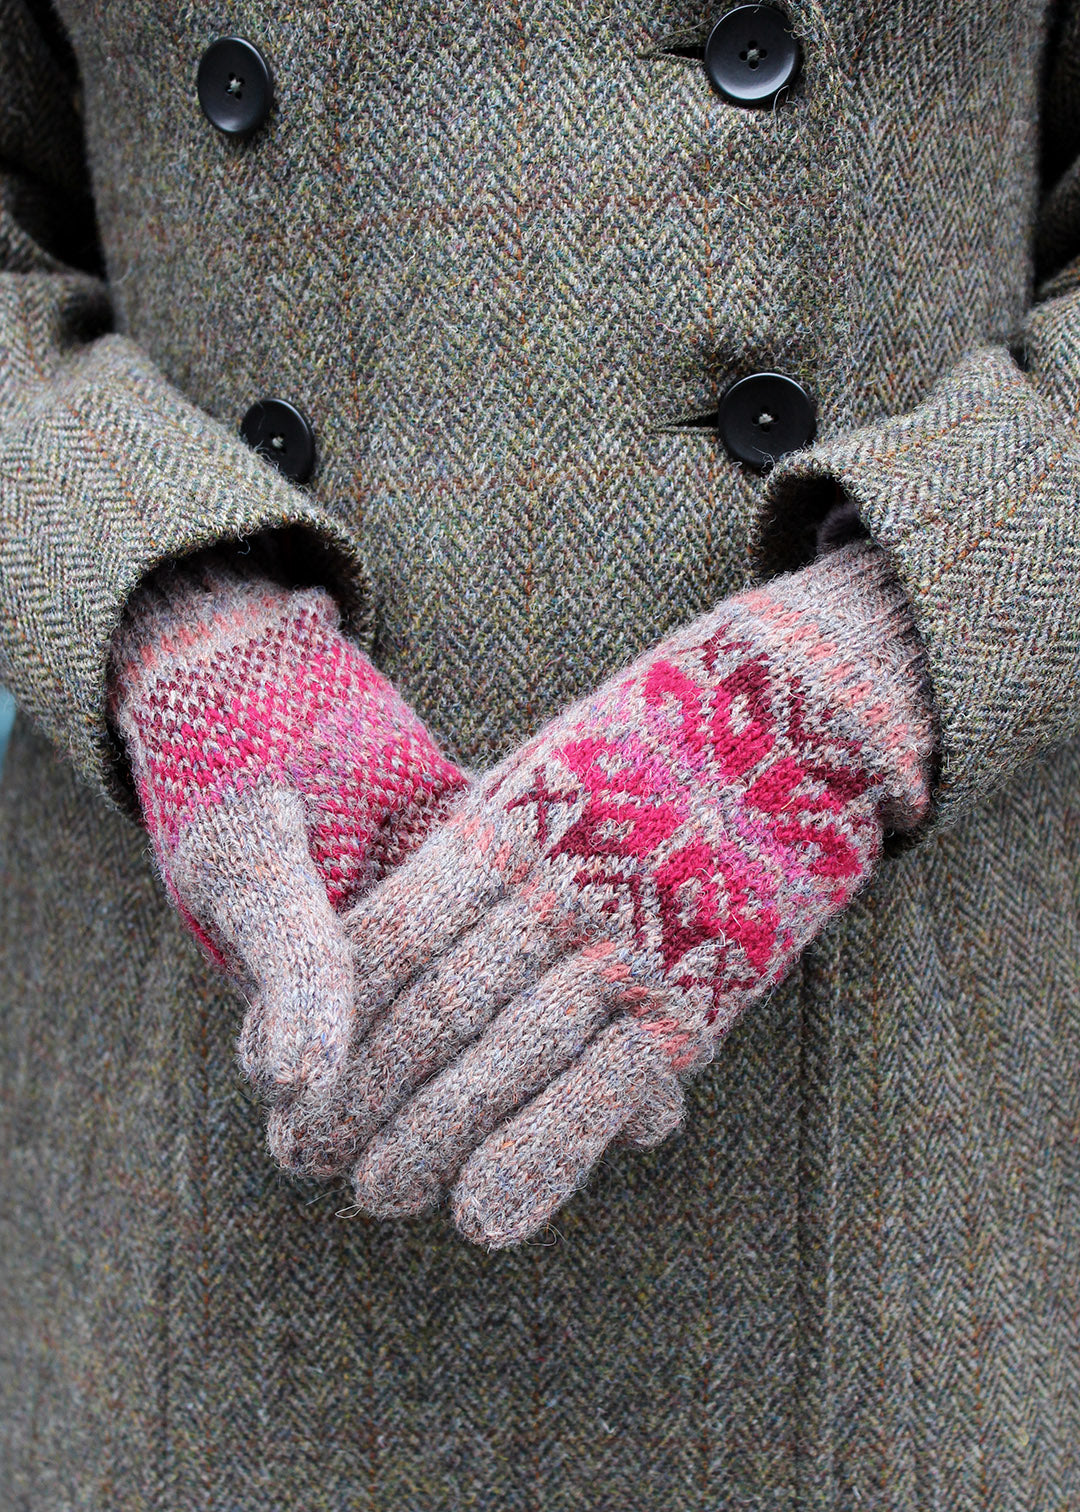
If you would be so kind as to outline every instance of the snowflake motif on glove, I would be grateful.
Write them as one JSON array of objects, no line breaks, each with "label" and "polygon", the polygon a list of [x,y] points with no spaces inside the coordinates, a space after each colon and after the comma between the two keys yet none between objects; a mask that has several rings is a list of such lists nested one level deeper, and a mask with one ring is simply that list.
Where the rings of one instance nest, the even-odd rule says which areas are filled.
[{"label": "snowflake motif on glove", "polygon": [[279,1160],[325,1174],[352,1162],[359,1207],[382,1216],[422,1211],[453,1185],[454,1218],[469,1236],[493,1244],[517,1242],[551,1214],[612,1140],[647,1146],[663,1138],[682,1118],[682,1080],[709,1060],[739,1014],[781,980],[807,942],[865,884],[881,851],[885,824],[906,828],[924,813],[932,730],[913,665],[921,654],[903,590],[889,576],[877,548],[860,541],[804,570],[727,600],[575,704],[478,782],[446,825],[346,917],[359,959],[358,1033],[343,1080],[320,1120],[304,1125],[283,1118],[272,1132]]}]

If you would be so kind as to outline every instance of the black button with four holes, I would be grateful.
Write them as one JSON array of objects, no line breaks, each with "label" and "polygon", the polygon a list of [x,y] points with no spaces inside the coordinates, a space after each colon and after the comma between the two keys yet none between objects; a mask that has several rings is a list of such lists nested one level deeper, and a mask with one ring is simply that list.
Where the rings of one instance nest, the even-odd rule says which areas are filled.
[{"label": "black button with four holes", "polygon": [[800,449],[812,440],[816,427],[815,405],[807,391],[795,380],[775,371],[749,374],[731,384],[721,398],[717,413],[717,429],[720,439],[733,457],[755,468],[764,469],[783,454]]},{"label": "black button with four holes", "polygon": [[202,109],[212,124],[225,134],[240,137],[249,135],[264,123],[269,115],[273,94],[272,76],[266,60],[253,44],[239,37],[224,37],[216,40],[207,48],[199,63],[197,77],[197,93]]},{"label": "black button with four holes", "polygon": [[241,436],[248,445],[275,463],[284,476],[298,483],[304,482],[313,472],[315,457],[315,441],[312,426],[302,412],[289,402],[278,399],[264,399],[255,403],[244,416],[240,426]]},{"label": "black button with four holes", "polygon": [[781,89],[792,83],[801,65],[801,47],[784,12],[771,5],[750,4],[737,6],[719,17],[709,33],[704,50],[705,68],[712,86],[730,102],[746,107],[770,105]]}]

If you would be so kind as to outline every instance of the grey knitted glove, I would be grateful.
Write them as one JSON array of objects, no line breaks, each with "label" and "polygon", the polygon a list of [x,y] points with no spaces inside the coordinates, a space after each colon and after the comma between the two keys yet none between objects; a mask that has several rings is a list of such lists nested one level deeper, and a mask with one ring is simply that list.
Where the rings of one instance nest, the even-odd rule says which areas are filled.
[{"label": "grey knitted glove", "polygon": [[339,912],[414,848],[454,801],[466,779],[438,750],[423,724],[357,647],[341,634],[335,601],[322,589],[289,590],[258,574],[244,574],[211,554],[178,570],[165,569],[137,590],[112,647],[111,714],[123,737],[160,874],[172,901],[195,937],[250,1001],[238,1047],[241,1064],[258,1091],[270,1100],[302,1095],[334,1079],[347,1046],[353,1010],[353,958]]},{"label": "grey knitted glove", "polygon": [[682,1081],[706,1063],[739,1015],[783,977],[809,939],[866,883],[879,856],[885,827],[909,828],[927,808],[931,718],[919,672],[921,654],[906,597],[875,546],[855,541],[802,571],[732,597],[581,700],[475,784],[449,822],[345,918],[359,955],[356,1033],[343,1079],[317,1120],[293,1123],[291,1160],[315,1159],[323,1169],[354,1162],[354,1191],[360,1208],[381,1216],[420,1212],[451,1189],[454,1218],[466,1236],[493,1246],[520,1242],[553,1214],[614,1139],[645,1146],[664,1138],[682,1119]]}]

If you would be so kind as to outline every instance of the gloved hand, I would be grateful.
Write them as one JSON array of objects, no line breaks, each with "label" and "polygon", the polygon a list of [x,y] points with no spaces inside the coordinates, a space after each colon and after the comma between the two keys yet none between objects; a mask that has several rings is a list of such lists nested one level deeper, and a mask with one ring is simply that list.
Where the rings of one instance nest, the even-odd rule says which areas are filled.
[{"label": "gloved hand", "polygon": [[704,1066],[739,1015],[783,978],[805,945],[867,881],[880,853],[885,828],[911,828],[929,806],[928,770],[934,735],[921,651],[905,594],[875,544],[855,540],[800,571],[731,597],[580,700],[477,783],[445,826],[350,912],[345,921],[358,949],[357,1037],[335,1096],[316,1123],[290,1122],[294,1164],[316,1152],[326,1167],[355,1155],[354,1188],[359,1208],[379,1216],[414,1213],[439,1200],[451,1183],[453,1218],[466,1236],[494,1247],[518,1242],[532,1234],[581,1183],[611,1140],[649,1146],[664,1138],[682,1119],[684,1078]]},{"label": "gloved hand", "polygon": [[110,651],[110,714],[124,741],[160,875],[174,905],[203,946],[249,997],[237,1049],[242,1067],[260,1094],[273,1102],[314,1095],[334,1080],[349,1040],[354,988],[353,959],[339,912],[412,850],[455,803],[467,777],[442,755],[422,722],[355,644],[341,634],[338,608],[325,589],[287,589],[257,572],[241,572],[212,552],[160,571],[134,593]]}]

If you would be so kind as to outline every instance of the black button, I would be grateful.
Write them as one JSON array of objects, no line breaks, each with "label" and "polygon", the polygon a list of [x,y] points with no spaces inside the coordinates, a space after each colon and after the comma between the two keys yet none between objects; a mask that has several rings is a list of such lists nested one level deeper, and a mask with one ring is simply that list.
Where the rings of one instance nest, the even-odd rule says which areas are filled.
[{"label": "black button", "polygon": [[720,16],[710,31],[704,50],[705,67],[712,86],[729,101],[744,106],[765,106],[771,104],[779,91],[793,81],[801,64],[801,48],[783,11],[768,5],[741,5]]},{"label": "black button", "polygon": [[722,396],[717,413],[717,429],[721,440],[733,457],[762,470],[783,454],[800,449],[812,439],[816,428],[815,406],[809,394],[799,383],[779,373],[765,372],[748,375],[734,382]]},{"label": "black button", "polygon": [[226,134],[237,136],[248,136],[265,122],[271,108],[273,89],[270,68],[255,45],[239,37],[218,38],[207,49],[199,63],[197,79],[198,98],[204,112],[213,125]]},{"label": "black button", "polygon": [[241,436],[251,447],[274,462],[284,475],[298,483],[306,480],[313,470],[315,458],[315,443],[313,430],[307,418],[292,404],[278,399],[265,399],[255,403],[244,416],[240,428]]}]

